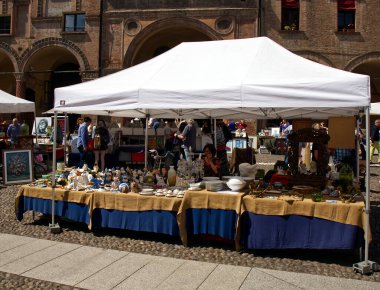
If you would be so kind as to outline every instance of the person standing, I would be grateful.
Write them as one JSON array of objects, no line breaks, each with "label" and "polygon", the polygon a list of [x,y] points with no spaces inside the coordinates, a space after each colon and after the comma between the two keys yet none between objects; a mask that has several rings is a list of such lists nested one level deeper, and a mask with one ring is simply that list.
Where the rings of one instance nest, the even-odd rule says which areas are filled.
[{"label": "person standing", "polygon": [[230,174],[229,170],[229,166],[227,154],[226,147],[227,142],[232,139],[232,135],[229,129],[225,123],[221,120],[217,120],[216,135],[216,150],[217,158],[219,159],[220,163],[220,176],[227,176]]},{"label": "person standing", "polygon": [[164,129],[164,133],[165,145],[164,143],[165,148],[165,152],[171,152],[173,149],[173,139],[174,135],[172,130],[170,126],[171,124],[171,122],[167,121],[166,120]]},{"label": "person standing", "polygon": [[17,118],[14,118],[12,122],[12,124],[10,124],[7,130],[7,135],[10,139],[11,140],[11,144],[13,147],[16,143],[17,145],[17,139],[20,134],[20,126],[18,123],[18,122]]},{"label": "person standing", "polygon": [[80,156],[79,167],[82,167],[87,160],[87,155],[89,138],[88,127],[91,123],[91,118],[87,117],[85,117],[83,121],[84,122],[80,124],[78,131],[78,135],[77,148],[80,153]]},{"label": "person standing", "polygon": [[100,156],[101,171],[104,171],[105,167],[105,157],[106,151],[108,148],[108,144],[110,141],[110,137],[109,132],[106,127],[105,123],[103,120],[99,120],[95,130],[94,141],[95,165],[99,165],[99,158]]},{"label": "person standing", "polygon": [[186,126],[183,131],[183,133],[178,135],[176,133],[175,136],[176,137],[182,140],[183,142],[182,148],[184,149],[185,157],[186,161],[190,160],[190,153],[191,151],[196,149],[196,128],[193,123],[194,123],[193,119],[189,119]]},{"label": "person standing", "polygon": [[20,127],[20,136],[25,136],[29,135],[29,126],[24,119],[23,122]]},{"label": "person standing", "polygon": [[375,124],[370,128],[370,162],[371,162],[374,152],[375,149],[377,149],[378,153],[378,161],[380,164],[380,136],[379,132],[380,128],[380,119],[376,119],[378,120],[375,120]]}]

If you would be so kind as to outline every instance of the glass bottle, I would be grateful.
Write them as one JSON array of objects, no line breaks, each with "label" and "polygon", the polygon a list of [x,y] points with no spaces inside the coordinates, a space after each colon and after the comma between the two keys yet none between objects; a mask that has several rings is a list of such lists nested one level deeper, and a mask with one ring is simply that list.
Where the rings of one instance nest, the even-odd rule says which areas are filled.
[{"label": "glass bottle", "polygon": [[171,186],[175,186],[176,184],[176,172],[173,165],[171,165],[169,170],[168,173],[168,185]]}]

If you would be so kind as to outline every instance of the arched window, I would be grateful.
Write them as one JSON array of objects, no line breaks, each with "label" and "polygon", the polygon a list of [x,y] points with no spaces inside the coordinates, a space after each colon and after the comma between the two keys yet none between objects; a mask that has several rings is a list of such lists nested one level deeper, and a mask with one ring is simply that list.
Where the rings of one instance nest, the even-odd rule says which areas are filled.
[{"label": "arched window", "polygon": [[338,0],[338,31],[355,31],[355,15],[356,13],[355,0]]},{"label": "arched window", "polygon": [[281,26],[282,30],[299,30],[299,14],[300,16],[299,0],[282,0],[282,22]]}]

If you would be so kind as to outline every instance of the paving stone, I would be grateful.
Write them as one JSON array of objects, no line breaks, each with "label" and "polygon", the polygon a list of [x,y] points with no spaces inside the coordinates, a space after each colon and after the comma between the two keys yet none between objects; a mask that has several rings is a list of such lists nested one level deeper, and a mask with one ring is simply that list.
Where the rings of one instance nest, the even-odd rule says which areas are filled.
[{"label": "paving stone", "polygon": [[240,288],[251,269],[252,268],[246,267],[235,266],[227,265],[223,265],[219,264],[214,270],[200,286],[198,289],[201,290],[206,290],[210,289],[217,290],[224,290],[222,289],[231,290],[238,289]]},{"label": "paving stone", "polygon": [[167,258],[161,257],[157,257],[150,262],[131,276],[125,280],[113,289],[126,289],[130,290],[135,289],[139,290],[142,289],[154,289],[164,281],[180,267],[185,261],[177,259]]},{"label": "paving stone", "polygon": [[120,259],[108,266],[76,285],[77,286],[82,288],[95,290],[98,289],[111,289],[121,283],[154,259],[156,258],[150,255],[146,255],[131,253],[126,253],[126,255]]},{"label": "paving stone", "polygon": [[7,264],[26,257],[34,253],[42,250],[57,244],[57,242],[47,240],[43,240],[33,239],[29,243],[25,243],[17,247],[12,248],[0,254],[0,266],[3,266]]},{"label": "paving stone", "polygon": [[298,287],[293,284],[285,282],[285,281],[275,277],[262,271],[252,268],[242,285],[241,284],[240,290],[244,290],[265,289],[277,289],[296,290],[303,289]]},{"label": "paving stone", "polygon": [[76,244],[62,243],[56,243],[54,245],[19,259],[10,263],[4,265],[0,267],[0,271],[17,274],[22,274],[22,273],[32,269],[52,260],[58,257],[76,249],[81,246]]},{"label": "paving stone", "polygon": [[39,279],[72,286],[77,284],[124,256],[124,252],[91,247],[83,246],[62,256],[24,273],[22,275],[36,279]]},{"label": "paving stone", "polygon": [[191,261],[187,261],[183,264],[173,273],[155,289],[162,289],[160,290],[169,289],[167,290],[174,289],[197,289],[212,271],[216,268],[217,264],[201,262]]}]

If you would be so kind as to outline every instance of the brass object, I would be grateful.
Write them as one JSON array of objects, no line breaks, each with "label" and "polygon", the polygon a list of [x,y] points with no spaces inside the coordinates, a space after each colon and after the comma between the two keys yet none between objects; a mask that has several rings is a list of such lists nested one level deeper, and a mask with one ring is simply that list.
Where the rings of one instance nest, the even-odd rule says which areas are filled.
[{"label": "brass object", "polygon": [[356,188],[352,186],[347,186],[347,192],[344,192],[342,186],[338,186],[337,189],[339,196],[339,198],[342,202],[347,203],[352,203],[356,202],[356,197],[360,195],[361,195],[361,191]]},{"label": "brass object", "polygon": [[249,184],[249,190],[248,194],[253,196],[257,198],[263,198],[265,193],[273,189],[274,188],[270,185],[265,188],[261,188],[262,185],[263,184],[259,182],[258,184]]}]

